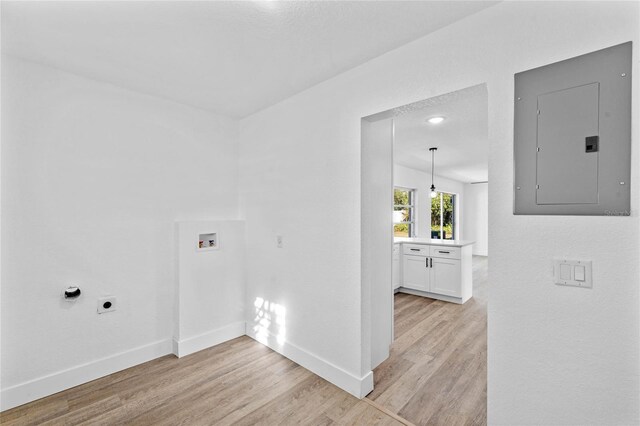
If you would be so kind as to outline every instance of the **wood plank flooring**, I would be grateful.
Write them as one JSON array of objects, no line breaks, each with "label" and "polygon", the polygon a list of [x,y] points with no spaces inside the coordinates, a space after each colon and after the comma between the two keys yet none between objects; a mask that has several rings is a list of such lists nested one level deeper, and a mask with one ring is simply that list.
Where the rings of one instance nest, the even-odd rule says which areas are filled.
[{"label": "wood plank flooring", "polygon": [[486,258],[474,259],[474,298],[462,306],[401,294],[395,296],[396,337],[390,358],[375,370],[375,390],[364,400],[359,400],[250,338],[242,337],[179,359],[172,356],[163,357],[1,413],[0,425],[72,425],[76,424],[119,425],[209,425],[302,424],[319,425],[486,424]]},{"label": "wood plank flooring", "polygon": [[7,411],[0,414],[0,424],[5,425],[73,425],[79,424],[112,425],[200,425],[311,424],[315,425],[352,424],[402,425],[402,423],[367,403],[356,398],[248,337],[242,337],[179,359],[169,355]]},{"label": "wood plank flooring", "polygon": [[445,425],[486,425],[486,379],[487,327],[486,316],[487,294],[487,257],[473,257],[474,297],[463,305],[458,305],[400,293],[395,295],[395,338],[390,357],[374,370],[374,389],[367,397],[394,413],[414,424]]}]

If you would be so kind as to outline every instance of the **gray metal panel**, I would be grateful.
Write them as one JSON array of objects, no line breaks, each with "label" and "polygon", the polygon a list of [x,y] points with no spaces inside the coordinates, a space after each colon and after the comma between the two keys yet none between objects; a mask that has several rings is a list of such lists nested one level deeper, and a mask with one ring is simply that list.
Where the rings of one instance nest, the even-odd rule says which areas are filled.
[{"label": "gray metal panel", "polygon": [[598,135],[598,121],[599,83],[590,84],[544,94],[538,97],[537,148],[537,204],[598,204],[598,152],[585,152],[586,137]]},{"label": "gray metal panel", "polygon": [[[630,215],[631,95],[632,43],[629,42],[564,61],[520,73],[515,75],[514,160],[514,214],[571,215]],[[565,160],[541,157],[543,170],[539,170],[538,145],[538,100],[575,103],[575,99],[553,99],[544,97],[549,94],[583,86],[593,87],[594,83],[599,85],[598,119],[599,151],[582,154],[597,157],[596,175],[594,179],[590,157],[583,157],[589,170],[578,170],[579,179],[561,179],[568,174],[553,170],[553,165]],[[565,111],[557,113],[562,116],[553,126],[565,126],[571,122],[585,123],[585,130],[590,131],[589,119],[580,120]],[[550,193],[543,193],[539,199],[537,184],[557,186]],[[591,182],[597,182],[597,203],[593,202]],[[563,158],[574,154],[563,152],[556,152]],[[570,162],[567,167],[572,173],[577,171]],[[580,186],[579,178],[586,178],[585,186]],[[565,94],[575,97],[577,92],[569,91]],[[565,148],[555,147],[556,151],[561,151]],[[547,142],[541,141],[548,148]]]}]

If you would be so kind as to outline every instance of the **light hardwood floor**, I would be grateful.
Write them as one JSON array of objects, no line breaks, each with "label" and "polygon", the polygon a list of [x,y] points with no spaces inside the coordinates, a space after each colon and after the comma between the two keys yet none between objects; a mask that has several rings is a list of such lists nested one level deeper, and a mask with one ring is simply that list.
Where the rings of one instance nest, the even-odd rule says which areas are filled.
[{"label": "light hardwood floor", "polygon": [[134,367],[2,413],[0,419],[2,425],[46,424],[57,425],[90,424],[118,425],[122,424],[141,425],[178,425],[235,424],[242,425],[265,424],[365,424],[402,425],[398,421],[364,401],[361,401],[248,337],[242,337],[180,359],[168,356]]},{"label": "light hardwood floor", "polygon": [[400,293],[395,295],[395,340],[392,346],[390,357],[374,370],[374,390],[367,397],[394,413],[415,424],[444,425],[486,425],[487,324],[486,320],[487,298],[487,257],[473,256],[473,298],[463,305],[459,305]]},{"label": "light hardwood floor", "polygon": [[474,298],[462,306],[401,294],[395,296],[396,337],[390,358],[374,371],[376,389],[363,400],[359,400],[246,336],[180,359],[169,355],[1,413],[1,425],[133,424],[137,425],[274,424],[342,424],[346,425],[486,424],[486,258],[474,258]]}]

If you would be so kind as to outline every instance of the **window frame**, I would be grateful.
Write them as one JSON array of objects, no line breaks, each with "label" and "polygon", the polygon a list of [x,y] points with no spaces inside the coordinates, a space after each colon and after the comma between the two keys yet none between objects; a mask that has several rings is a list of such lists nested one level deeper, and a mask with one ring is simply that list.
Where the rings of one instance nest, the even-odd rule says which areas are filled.
[{"label": "window frame", "polygon": [[[394,193],[393,212],[395,212],[397,207],[409,209],[409,221],[397,222],[393,221],[393,228],[394,230],[396,225],[408,225],[408,238],[415,238],[416,218],[416,189],[397,186],[394,186]],[[396,190],[408,192],[409,205],[395,204],[395,192]]]},{"label": "window frame", "polygon": [[[440,208],[439,231],[439,240],[446,241],[443,237],[443,231],[444,227],[443,225],[444,219],[443,198],[443,194],[446,194],[452,196],[453,211],[452,214],[452,234],[451,238],[446,240],[455,240],[457,236],[458,212],[458,200],[459,194],[453,192],[443,191],[437,191],[438,195],[440,198]],[[433,226],[433,218],[431,217],[429,228],[431,232],[432,231],[431,227]],[[433,200],[432,198],[430,204],[430,212],[431,214]]]}]

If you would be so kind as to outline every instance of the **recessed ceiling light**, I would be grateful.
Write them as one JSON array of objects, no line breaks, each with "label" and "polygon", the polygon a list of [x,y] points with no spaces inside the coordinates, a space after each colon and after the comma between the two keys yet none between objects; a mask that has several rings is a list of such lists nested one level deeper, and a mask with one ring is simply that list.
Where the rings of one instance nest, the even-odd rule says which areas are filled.
[{"label": "recessed ceiling light", "polygon": [[436,117],[432,117],[427,120],[430,124],[437,124],[442,123],[445,119],[444,117],[440,116],[434,116]]}]

